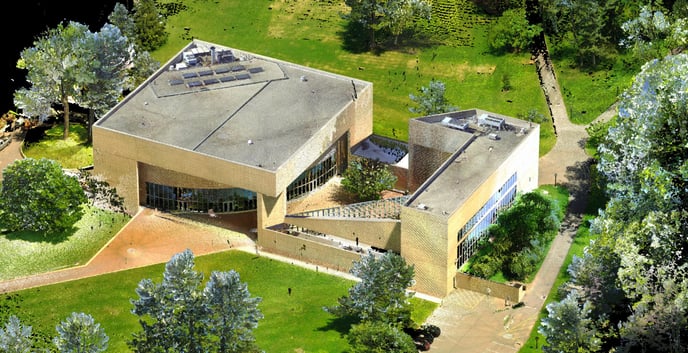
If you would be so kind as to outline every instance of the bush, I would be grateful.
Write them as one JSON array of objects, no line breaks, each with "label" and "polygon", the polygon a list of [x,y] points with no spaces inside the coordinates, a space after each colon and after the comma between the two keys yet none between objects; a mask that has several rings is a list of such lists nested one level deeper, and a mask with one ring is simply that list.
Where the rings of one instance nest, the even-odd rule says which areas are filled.
[{"label": "bush", "polygon": [[73,226],[73,224],[81,218],[83,211],[81,206],[87,199],[76,177],[66,175],[59,164],[52,160],[27,158],[18,160],[7,166],[3,172],[2,189],[0,193],[0,211],[3,217],[2,221],[11,231],[26,230],[50,233],[63,231]]},{"label": "bush", "polygon": [[501,261],[496,258],[488,256],[480,256],[474,260],[468,273],[475,276],[483,278],[489,278],[493,276],[501,269],[502,265]]}]

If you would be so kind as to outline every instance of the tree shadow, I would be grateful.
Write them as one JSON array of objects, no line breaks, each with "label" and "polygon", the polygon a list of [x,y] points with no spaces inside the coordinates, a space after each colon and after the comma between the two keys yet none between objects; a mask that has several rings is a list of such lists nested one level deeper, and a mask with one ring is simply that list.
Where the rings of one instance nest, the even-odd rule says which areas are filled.
[{"label": "tree shadow", "polygon": [[3,229],[2,232],[4,236],[7,240],[20,240],[33,243],[41,243],[58,244],[68,240],[71,236],[75,234],[78,229],[75,227],[71,227],[63,231],[50,233],[38,232],[26,230],[18,231],[8,231]]},{"label": "tree shadow", "polygon": [[363,24],[355,21],[346,21],[346,23],[338,34],[340,37],[342,44],[342,48],[350,53],[359,54],[367,52],[371,50],[369,40],[369,35],[368,31]]},{"label": "tree shadow", "polygon": [[333,191],[330,196],[330,200],[338,204],[345,205],[352,204],[360,202],[355,195],[345,190],[343,186],[338,185]]},{"label": "tree shadow", "polygon": [[328,321],[328,323],[324,326],[317,328],[318,331],[324,331],[322,332],[331,331],[335,331],[339,333],[340,337],[344,337],[350,330],[352,325],[356,324],[357,320],[352,316],[345,316],[343,317],[334,317]]},{"label": "tree shadow", "polygon": [[581,162],[577,162],[573,165],[566,168],[566,175],[567,182],[563,183],[563,186],[567,188],[569,192],[570,201],[569,204],[569,211],[572,213],[581,215],[586,212],[590,191],[591,168],[593,164],[593,159],[591,158]]}]

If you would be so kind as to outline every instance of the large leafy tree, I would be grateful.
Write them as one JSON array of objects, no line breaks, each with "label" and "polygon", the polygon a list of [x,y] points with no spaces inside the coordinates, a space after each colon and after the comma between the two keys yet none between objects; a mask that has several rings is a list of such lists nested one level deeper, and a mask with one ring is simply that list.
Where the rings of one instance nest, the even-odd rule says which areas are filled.
[{"label": "large leafy tree", "polygon": [[603,350],[670,352],[684,351],[685,343],[688,339],[688,307],[684,304],[688,293],[688,243],[685,236],[688,232],[688,212],[685,208],[688,196],[688,84],[685,79],[688,74],[688,55],[680,54],[650,61],[636,77],[631,87],[622,94],[617,118],[598,147],[599,160],[598,169],[606,181],[606,189],[610,199],[602,213],[595,219],[591,230],[597,237],[586,250],[585,256],[575,259],[569,270],[573,277],[567,288],[577,288],[586,301],[591,304],[590,318],[604,339]]},{"label": "large leafy tree", "polygon": [[560,222],[555,205],[548,198],[537,192],[530,192],[518,196],[513,205],[499,213],[496,223],[489,228],[488,236],[491,242],[490,246],[492,250],[476,257],[470,273],[483,277],[490,277],[500,270],[510,279],[523,280],[537,269],[537,265],[545,254],[546,247],[558,229]]},{"label": "large leafy tree", "polygon": [[526,13],[524,8],[517,8],[504,11],[495,24],[490,30],[488,34],[489,45],[494,49],[499,50],[505,50],[518,52],[528,49],[535,37],[541,33],[542,27],[537,24],[530,24],[526,17]]},{"label": "large leafy tree", "polygon": [[390,171],[387,165],[377,160],[362,158],[357,158],[351,162],[343,174],[342,185],[347,191],[357,196],[359,200],[367,201],[380,199],[382,191],[391,189],[394,185],[397,179],[395,175]]},{"label": "large leafy tree", "polygon": [[34,46],[23,50],[17,63],[18,68],[27,70],[26,81],[31,84],[31,88],[21,88],[15,92],[14,102],[25,116],[43,118],[51,115],[51,104],[60,104],[63,110],[64,138],[69,138],[70,99],[79,95],[84,85],[94,83],[96,74],[92,69],[92,34],[85,25],[75,22],[70,22],[66,24],[60,24],[55,28],[49,30],[34,42]]},{"label": "large leafy tree", "polygon": [[541,325],[538,331],[545,336],[547,344],[543,346],[543,352],[550,353],[564,352],[571,353],[597,352],[600,347],[601,341],[595,328],[588,316],[591,310],[589,303],[585,302],[581,303],[577,292],[573,291],[565,299],[560,302],[554,302],[547,305],[548,316],[542,319]]},{"label": "large leafy tree", "polygon": [[84,313],[72,313],[66,320],[57,325],[56,330],[58,335],[52,340],[60,353],[94,353],[103,352],[107,350],[109,338],[102,327],[89,315]]},{"label": "large leafy tree", "polygon": [[14,162],[5,168],[3,172],[2,188],[0,192],[0,211],[3,217],[3,224],[11,230],[27,230],[50,233],[66,230],[81,218],[83,211],[81,205],[88,200],[76,177],[65,174],[58,162],[47,159],[38,159],[26,158]]},{"label": "large leafy tree", "polygon": [[145,279],[140,282],[136,290],[139,298],[131,301],[135,308],[131,311],[138,317],[143,330],[135,333],[130,345],[135,352],[166,352],[170,351],[193,352],[252,352],[259,351],[254,342],[252,331],[263,316],[257,307],[261,299],[251,297],[245,284],[240,282],[237,272],[213,272],[205,288],[201,286],[204,275],[194,270],[194,255],[189,249],[174,255],[166,265],[161,283],[155,283],[150,279]]},{"label": "large leafy tree", "polygon": [[[614,51],[615,43],[610,35],[621,30],[615,22],[609,19],[615,20],[619,17],[618,8],[614,6],[616,0],[606,0],[602,1],[592,0],[542,0],[540,4],[543,27],[547,34],[556,38],[555,43],[566,43],[570,42],[577,55],[579,66],[595,66],[603,56]],[[609,28],[610,23],[614,24],[615,28]]]},{"label": "large leafy tree", "polygon": [[359,22],[369,32],[369,45],[371,49],[377,47],[376,37],[376,33],[384,29],[389,30],[395,37],[395,44],[397,43],[397,39],[404,29],[408,28],[414,19],[421,17],[429,18],[431,6],[430,3],[424,0],[345,0],[345,4],[350,7],[351,10],[347,17],[351,21]]},{"label": "large leafy tree", "polygon": [[130,46],[127,39],[116,25],[105,24],[100,31],[92,36],[90,53],[93,59],[90,63],[94,75],[93,79],[84,83],[79,95],[74,97],[79,105],[89,109],[88,134],[90,141],[91,135],[90,130],[96,115],[101,116],[116,104],[122,96],[124,79],[127,75],[127,70],[131,63]]},{"label": "large leafy tree", "polygon": [[127,74],[124,78],[123,87],[124,91],[130,91],[134,89],[149,77],[160,67],[160,63],[153,59],[148,51],[138,45],[137,34],[137,25],[132,15],[124,5],[117,3],[108,18],[109,22],[119,28],[123,36],[126,37],[130,46],[131,60],[131,64],[127,66]]},{"label": "large leafy tree", "polygon": [[137,49],[145,51],[152,51],[158,48],[167,41],[168,35],[166,28],[165,20],[160,14],[157,8],[155,0],[140,0],[135,2],[133,13],[133,17],[136,29],[136,34],[135,39]]},{"label": "large leafy tree", "polygon": [[654,8],[649,5],[645,5],[641,9],[637,17],[627,21],[622,24],[622,28],[627,37],[623,41],[624,44],[630,47],[634,50],[635,55],[642,59],[647,60],[662,57],[673,51],[678,52],[682,51],[688,43],[688,18],[680,18],[673,19],[667,15],[659,8]]},{"label": "large leafy tree", "polygon": [[361,279],[349,291],[349,295],[338,298],[338,305],[324,308],[329,312],[340,317],[351,317],[362,322],[368,321],[377,322],[400,327],[407,327],[410,323],[411,306],[409,301],[413,294],[406,291],[412,285],[415,272],[413,265],[408,265],[401,256],[391,252],[387,252],[383,255],[367,254],[353,264],[350,273]]},{"label": "large leafy tree", "polygon": [[423,116],[437,114],[458,110],[458,107],[453,106],[448,100],[445,95],[446,89],[444,82],[432,79],[427,86],[423,86],[418,89],[418,93],[414,94],[409,94],[409,98],[413,102],[415,106],[410,107],[409,111]]}]

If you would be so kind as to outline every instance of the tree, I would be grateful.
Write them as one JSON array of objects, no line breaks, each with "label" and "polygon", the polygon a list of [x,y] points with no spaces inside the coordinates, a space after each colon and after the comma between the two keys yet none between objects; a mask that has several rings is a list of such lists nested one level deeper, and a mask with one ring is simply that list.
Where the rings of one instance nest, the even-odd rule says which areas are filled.
[{"label": "tree", "polygon": [[121,3],[116,3],[112,11],[108,17],[108,22],[119,28],[123,36],[127,37],[130,42],[131,43],[135,44],[136,32],[136,24],[133,18],[130,14],[126,6]]},{"label": "tree", "polygon": [[73,313],[67,319],[59,324],[56,328],[58,335],[52,340],[60,353],[94,353],[103,352],[107,350],[109,338],[99,324],[95,322],[91,316],[83,313]]},{"label": "tree", "polygon": [[351,349],[351,353],[417,353],[418,351],[411,337],[399,328],[382,322],[372,322],[368,321],[359,324],[353,325],[347,336]]},{"label": "tree", "polygon": [[596,352],[600,349],[601,342],[588,317],[590,310],[588,303],[579,304],[580,298],[574,290],[565,299],[560,302],[555,302],[551,303],[546,306],[548,313],[547,317],[543,318],[539,329],[539,333],[545,336],[547,344],[543,346],[543,351],[547,353],[573,353]]},{"label": "tree", "polygon": [[212,272],[209,280],[205,288],[204,295],[208,303],[211,324],[210,332],[219,338],[219,352],[229,352],[236,353],[249,352],[258,350],[254,344],[255,338],[252,332],[258,325],[258,321],[264,317],[258,308],[261,298],[251,297],[246,284],[241,282],[238,272],[232,271],[226,272]]},{"label": "tree", "polygon": [[580,67],[589,64],[594,67],[601,56],[607,52],[610,43],[605,28],[609,16],[606,1],[602,2],[594,0],[543,0],[541,6],[541,12],[544,24],[543,28],[550,34],[556,36],[560,43],[568,34],[571,38],[573,46],[577,52]]},{"label": "tree", "polygon": [[133,16],[136,27],[136,31],[135,40],[137,49],[150,52],[162,46],[167,40],[168,34],[165,27],[166,25],[155,4],[155,0],[140,0],[135,2]]},{"label": "tree", "polygon": [[494,26],[488,31],[488,41],[491,47],[496,50],[505,50],[519,52],[528,48],[532,43],[534,38],[542,32],[542,26],[535,24],[530,24],[526,17],[526,13],[524,8],[506,10],[499,18]]},{"label": "tree", "polygon": [[409,299],[413,296],[405,290],[413,284],[414,270],[413,265],[407,265],[405,261],[401,256],[391,252],[388,252],[381,256],[377,256],[371,253],[364,256],[353,264],[350,273],[362,280],[349,289],[349,296],[339,297],[337,306],[326,307],[325,310],[339,317],[350,316],[362,322],[368,321],[381,323],[395,326],[406,327],[411,321],[410,317],[411,309]]},{"label": "tree", "polygon": [[138,47],[137,33],[137,29],[135,21],[125,6],[120,3],[117,3],[108,18],[111,23],[119,28],[123,36],[127,37],[127,41],[130,45],[131,61],[127,68],[127,74],[124,79],[123,86],[124,90],[130,91],[136,88],[156,71],[160,67],[160,63],[154,60],[150,55],[150,53],[143,48]]},{"label": "tree", "polygon": [[27,353],[31,352],[33,343],[31,337],[32,330],[31,326],[26,326],[21,323],[18,317],[11,315],[8,321],[5,325],[4,329],[0,329],[0,351],[7,353]]},{"label": "tree", "polygon": [[502,263],[501,269],[508,278],[522,280],[536,269],[536,265],[544,254],[546,245],[559,227],[559,219],[556,213],[556,209],[551,201],[537,192],[530,192],[518,196],[513,205],[497,215],[497,222],[488,231],[488,235],[492,242],[493,253],[488,256],[494,259],[501,259]]},{"label": "tree", "polygon": [[135,334],[132,343],[132,348],[137,352],[155,351],[159,349],[166,351],[173,349],[188,352],[202,352],[206,338],[208,309],[203,302],[200,287],[204,275],[194,270],[194,255],[188,250],[174,255],[166,265],[162,282],[156,285],[150,278],[140,281],[136,291],[140,299],[131,301],[135,308],[131,311],[139,317],[139,321],[142,327],[142,331]]},{"label": "tree", "polygon": [[3,216],[3,223],[11,230],[28,230],[47,233],[63,231],[70,227],[81,218],[83,212],[81,206],[87,199],[76,177],[65,174],[57,162],[45,158],[39,159],[26,158],[14,162],[6,167],[3,172],[2,188],[0,192],[0,210]]},{"label": "tree", "polygon": [[364,26],[369,32],[369,45],[371,49],[376,48],[376,32],[387,27],[395,37],[395,46],[397,42],[397,38],[409,25],[415,18],[422,17],[428,18],[430,14],[430,3],[424,0],[345,0],[345,4],[351,8],[350,12],[346,17],[351,21],[357,22]]},{"label": "tree", "polygon": [[90,61],[92,71],[95,75],[91,81],[84,83],[79,95],[74,97],[79,105],[89,109],[88,131],[89,143],[92,137],[91,128],[96,116],[101,116],[118,103],[122,95],[124,82],[128,68],[131,64],[130,47],[126,37],[122,33],[117,26],[110,24],[105,24],[100,31],[92,37],[90,53],[92,53],[94,59]]},{"label": "tree", "polygon": [[42,119],[51,114],[51,105],[56,103],[61,105],[63,109],[64,139],[69,138],[69,124],[70,114],[69,99],[79,96],[82,86],[95,82],[95,73],[91,70],[92,66],[91,43],[92,34],[85,25],[75,22],[70,22],[66,25],[61,23],[54,29],[48,30],[44,35],[34,42],[34,46],[23,50],[17,63],[18,68],[28,70],[26,79],[31,85],[31,89],[21,88],[14,93],[14,104],[27,116]]},{"label": "tree", "polygon": [[415,19],[420,18],[430,19],[431,10],[431,4],[424,0],[395,0],[388,2],[388,6],[383,10],[385,23],[394,37],[394,45],[398,45],[398,39],[400,35]]},{"label": "tree", "polygon": [[428,86],[423,86],[418,90],[419,94],[409,94],[409,98],[417,105],[414,107],[410,107],[409,110],[414,113],[419,114],[422,116],[444,113],[460,109],[450,104],[445,96],[445,84],[441,81],[432,79]]},{"label": "tree", "polygon": [[186,352],[251,352],[258,351],[252,333],[262,315],[257,307],[262,299],[250,297],[246,285],[240,282],[238,274],[234,272],[213,272],[204,289],[201,285],[203,274],[194,270],[194,257],[192,252],[188,249],[173,256],[166,264],[162,282],[157,284],[150,279],[141,280],[136,290],[139,298],[131,301],[135,308],[131,311],[138,317],[143,330],[135,333],[130,345],[135,352],[181,351]]},{"label": "tree", "polygon": [[643,59],[648,60],[662,57],[672,51],[682,51],[688,43],[688,21],[684,18],[679,18],[673,21],[660,9],[653,10],[651,6],[646,5],[641,8],[640,13],[637,17],[627,21],[622,24],[622,28],[627,37],[622,42],[626,47],[631,47],[636,55]]},{"label": "tree", "polygon": [[680,54],[649,61],[635,78],[630,88],[621,95],[618,115],[598,146],[598,170],[604,178],[609,199],[605,208],[591,224],[591,233],[596,237],[585,250],[584,256],[575,259],[569,269],[572,281],[566,287],[576,289],[590,304],[590,311],[578,315],[590,319],[603,341],[604,350],[668,352],[682,352],[688,337],[688,309],[684,303],[688,293],[688,276],[687,272],[688,246],[684,235],[688,233],[688,212],[684,209],[688,198],[688,131],[688,90],[685,78],[688,73],[688,55]]},{"label": "tree", "polygon": [[342,185],[346,191],[356,195],[362,201],[377,200],[381,198],[381,192],[392,188],[397,179],[385,164],[377,160],[358,158],[349,163],[348,167],[343,174]]}]

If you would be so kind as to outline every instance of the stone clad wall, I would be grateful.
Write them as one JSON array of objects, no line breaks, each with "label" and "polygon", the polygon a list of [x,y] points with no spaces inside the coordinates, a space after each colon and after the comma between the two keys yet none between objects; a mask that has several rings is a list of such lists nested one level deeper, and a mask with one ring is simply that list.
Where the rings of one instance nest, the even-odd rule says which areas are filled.
[{"label": "stone clad wall", "polygon": [[266,251],[298,260],[302,260],[326,268],[343,272],[348,272],[351,268],[354,261],[359,261],[363,254],[346,250],[323,243],[318,242],[311,240],[307,237],[291,235],[269,229],[264,229],[260,231],[258,239],[258,245],[262,250]]},{"label": "stone clad wall", "polygon": [[457,272],[455,279],[456,284],[456,288],[459,288],[485,294],[515,303],[521,302],[525,293],[526,287],[519,283],[512,285],[510,284],[500,283],[476,277],[463,273]]}]

